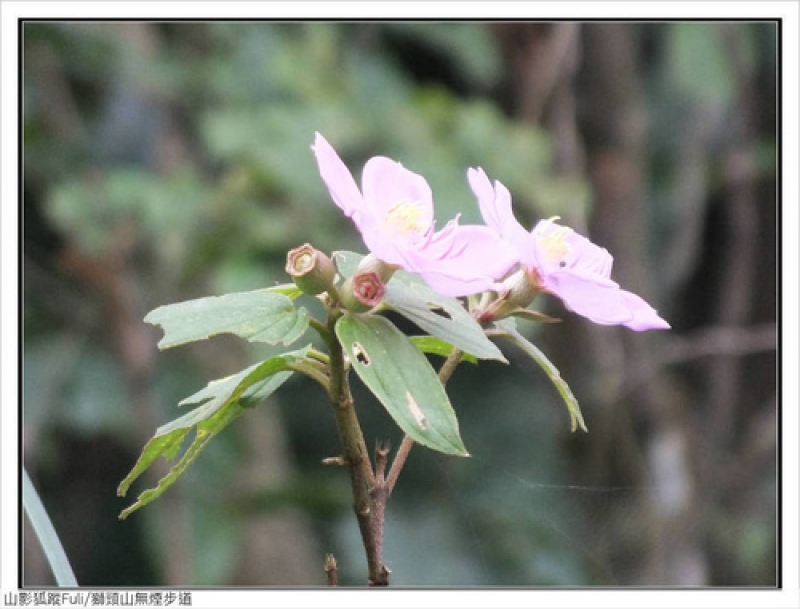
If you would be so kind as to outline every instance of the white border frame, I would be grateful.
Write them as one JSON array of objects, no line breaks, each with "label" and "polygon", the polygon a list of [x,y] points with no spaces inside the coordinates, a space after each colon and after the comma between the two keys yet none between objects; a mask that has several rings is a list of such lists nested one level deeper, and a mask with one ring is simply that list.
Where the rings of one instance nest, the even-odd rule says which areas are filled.
[{"label": "white border frame", "polygon": [[783,164],[782,169],[783,191],[783,303],[783,430],[783,525],[782,590],[668,589],[626,591],[613,589],[538,590],[510,589],[445,590],[429,589],[375,591],[342,589],[302,590],[216,590],[192,589],[193,607],[375,607],[389,608],[413,606],[468,607],[653,607],[795,608],[800,606],[798,550],[798,472],[800,429],[798,414],[798,267],[799,219],[798,171],[799,45],[798,17],[800,7],[796,1],[760,2],[446,2],[27,2],[7,1],[0,4],[0,44],[2,67],[2,138],[0,142],[2,204],[0,210],[0,278],[2,285],[0,304],[0,435],[1,464],[0,489],[4,501],[0,502],[0,594],[17,591],[17,529],[19,504],[11,498],[18,496],[18,297],[18,192],[18,18],[77,18],[207,19],[220,18],[373,18],[543,19],[574,18],[630,19],[783,18]]}]

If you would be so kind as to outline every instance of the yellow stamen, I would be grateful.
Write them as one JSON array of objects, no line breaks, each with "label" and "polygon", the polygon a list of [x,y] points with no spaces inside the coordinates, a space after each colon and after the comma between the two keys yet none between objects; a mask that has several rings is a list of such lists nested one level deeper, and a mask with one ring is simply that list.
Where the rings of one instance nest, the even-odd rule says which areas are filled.
[{"label": "yellow stamen", "polygon": [[[570,246],[565,239],[572,231],[567,227],[563,227],[559,226],[557,230],[547,235],[538,235],[536,238],[542,252],[544,254],[545,262],[549,263],[561,260],[570,252]],[[557,215],[548,219],[547,222],[551,222],[560,219]]]},{"label": "yellow stamen", "polygon": [[390,207],[384,220],[384,228],[391,229],[403,235],[408,235],[413,233],[420,234],[424,232],[426,228],[422,216],[422,211],[418,206],[406,201],[399,201]]}]

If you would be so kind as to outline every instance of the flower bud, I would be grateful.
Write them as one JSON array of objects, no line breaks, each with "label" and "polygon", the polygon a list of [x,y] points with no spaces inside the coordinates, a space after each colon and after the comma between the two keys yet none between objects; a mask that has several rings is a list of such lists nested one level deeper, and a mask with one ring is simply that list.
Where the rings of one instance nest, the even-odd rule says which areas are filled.
[{"label": "flower bud", "polygon": [[480,323],[484,323],[505,318],[517,310],[526,308],[542,290],[528,275],[524,270],[520,270],[504,281],[506,288],[497,299],[490,303],[483,312],[478,313],[477,318]]},{"label": "flower bud", "polygon": [[357,268],[356,274],[373,272],[378,276],[383,284],[388,283],[395,271],[399,269],[397,266],[388,264],[377,258],[374,254],[370,253],[362,259]]},{"label": "flower bud", "polygon": [[332,288],[336,272],[333,262],[326,254],[317,250],[309,244],[305,244],[290,251],[287,257],[286,271],[292,278],[295,284],[306,294],[317,295]]},{"label": "flower bud", "polygon": [[359,272],[346,280],[340,290],[340,295],[343,305],[348,309],[357,312],[363,312],[371,309],[380,304],[385,294],[385,286],[377,272],[370,271],[368,272]]}]

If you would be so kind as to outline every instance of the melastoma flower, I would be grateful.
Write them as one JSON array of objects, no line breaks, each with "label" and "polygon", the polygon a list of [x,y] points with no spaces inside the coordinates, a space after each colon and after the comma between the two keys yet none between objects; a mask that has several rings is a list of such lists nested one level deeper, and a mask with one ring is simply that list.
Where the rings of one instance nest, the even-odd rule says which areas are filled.
[{"label": "melastoma flower", "polygon": [[432,193],[425,179],[405,168],[399,163],[383,156],[376,156],[366,162],[362,176],[362,189],[358,187],[350,172],[335,151],[322,135],[317,133],[313,149],[318,163],[320,174],[336,204],[353,220],[369,250],[384,263],[418,274],[432,287],[446,296],[462,296],[490,289],[501,290],[503,284],[498,282],[516,262],[515,252],[496,232],[485,226],[460,226],[455,219],[439,231],[435,230]]},{"label": "melastoma flower", "polygon": [[483,169],[469,169],[468,179],[472,189],[478,199],[482,215],[487,225],[496,231],[517,253],[517,257],[531,281],[539,288],[560,298],[568,308],[598,324],[609,325],[624,325],[634,330],[665,329],[671,327],[640,297],[623,289],[610,278],[613,259],[607,250],[596,245],[570,228],[555,223],[554,219],[541,221],[528,233],[515,218],[512,211],[510,192],[498,180],[492,185]]}]

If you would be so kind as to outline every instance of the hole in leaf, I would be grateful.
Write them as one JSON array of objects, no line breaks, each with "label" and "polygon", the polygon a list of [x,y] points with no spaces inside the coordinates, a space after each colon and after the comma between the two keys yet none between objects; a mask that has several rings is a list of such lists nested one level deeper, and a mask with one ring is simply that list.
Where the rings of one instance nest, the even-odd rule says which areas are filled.
[{"label": "hole in leaf", "polygon": [[368,366],[370,365],[371,361],[369,357],[361,344],[355,341],[352,346],[352,350],[355,357],[357,361],[363,365]]},{"label": "hole in leaf", "polygon": [[430,310],[435,314],[448,320],[452,320],[450,313],[441,307],[428,303]]}]

